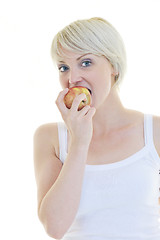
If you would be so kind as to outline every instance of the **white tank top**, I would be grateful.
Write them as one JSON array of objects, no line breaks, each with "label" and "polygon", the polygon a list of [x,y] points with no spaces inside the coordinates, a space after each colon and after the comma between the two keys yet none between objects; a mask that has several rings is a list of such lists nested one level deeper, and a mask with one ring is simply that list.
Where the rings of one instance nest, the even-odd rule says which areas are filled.
[{"label": "white tank top", "polygon": [[[73,223],[63,238],[63,240],[160,240],[160,208],[158,203],[160,182],[159,172],[160,170],[160,159],[154,145],[153,138],[152,115],[145,115],[144,120],[144,126],[145,146],[139,151],[127,158],[121,161],[109,164],[97,165],[86,165],[79,208]],[[67,154],[67,129],[64,123],[58,123],[60,154],[60,159],[64,164]]]}]

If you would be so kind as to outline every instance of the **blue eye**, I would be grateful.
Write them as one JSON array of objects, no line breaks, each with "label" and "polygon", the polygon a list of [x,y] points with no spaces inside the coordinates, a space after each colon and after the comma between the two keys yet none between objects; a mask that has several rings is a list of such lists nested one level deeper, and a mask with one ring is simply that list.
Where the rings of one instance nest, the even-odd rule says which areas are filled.
[{"label": "blue eye", "polygon": [[58,68],[60,72],[64,72],[68,70],[69,68],[67,66],[63,65]]},{"label": "blue eye", "polygon": [[83,60],[82,62],[82,66],[85,67],[86,67],[90,66],[92,62],[90,61],[92,60]]}]

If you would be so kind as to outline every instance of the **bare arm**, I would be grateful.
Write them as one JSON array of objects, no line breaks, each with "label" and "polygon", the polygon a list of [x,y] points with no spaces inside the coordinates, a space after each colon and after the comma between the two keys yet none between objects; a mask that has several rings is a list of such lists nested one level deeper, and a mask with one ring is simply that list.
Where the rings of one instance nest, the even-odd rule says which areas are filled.
[{"label": "bare arm", "polygon": [[[50,158],[46,151],[46,158],[43,154],[44,159],[40,161],[37,157],[38,154],[36,152],[39,148],[38,144],[39,141],[38,136],[35,136],[35,168],[39,169],[37,173],[37,180],[39,192],[38,201],[39,201],[38,212],[39,217],[49,235],[56,238],[61,238],[69,228],[73,221],[75,216],[78,209],[80,198],[83,179],[85,164],[87,156],[87,151],[88,149],[84,146],[81,147],[73,144],[69,151],[67,158],[63,167],[61,168],[59,162],[58,164],[59,159],[54,155],[51,160],[45,160]],[[46,195],[44,192],[47,191]],[[42,152],[45,150],[43,148]],[[39,135],[39,133],[36,134]]]},{"label": "bare arm", "polygon": [[[72,128],[72,132],[76,132],[78,137],[74,134],[71,139],[70,145],[67,157],[63,166],[60,161],[56,155],[54,147],[52,144],[52,137],[47,133],[51,132],[44,127],[37,130],[35,134],[34,141],[34,151],[35,169],[37,182],[38,192],[38,215],[46,230],[49,235],[54,238],[62,238],[67,231],[71,225],[76,215],[78,208],[80,199],[83,180],[85,166],[87,158],[88,150],[91,136],[82,141],[81,137],[78,135],[82,130],[79,129],[75,123],[75,115],[74,118],[75,129]],[[83,115],[88,116],[86,114],[88,111],[88,106],[85,111],[85,109],[80,113],[78,113],[79,116]],[[91,111],[88,115],[89,120],[93,115],[94,111]],[[77,108],[81,99],[79,96],[79,101],[76,102]],[[84,120],[87,126],[87,117]],[[70,125],[70,130],[72,122],[67,124]],[[71,117],[71,115],[68,119],[68,123]],[[79,118],[79,124],[82,119]],[[83,125],[83,132],[85,130]]]}]

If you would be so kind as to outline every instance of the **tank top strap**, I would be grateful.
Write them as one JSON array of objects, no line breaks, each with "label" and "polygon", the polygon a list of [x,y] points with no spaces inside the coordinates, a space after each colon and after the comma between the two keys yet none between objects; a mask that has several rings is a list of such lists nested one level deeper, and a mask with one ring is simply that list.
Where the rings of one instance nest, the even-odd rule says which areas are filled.
[{"label": "tank top strap", "polygon": [[153,116],[150,114],[145,114],[144,117],[144,133],[145,145],[152,146],[152,147],[154,146],[153,135]]},{"label": "tank top strap", "polygon": [[58,129],[59,145],[59,157],[62,163],[64,163],[65,159],[66,159],[67,147],[67,128],[65,124],[66,123],[60,122],[59,122],[57,123]]},{"label": "tank top strap", "polygon": [[159,167],[159,182],[160,180],[160,158],[155,146],[154,142],[153,131],[153,116],[149,114],[146,114],[144,117],[144,130],[145,144],[147,147],[151,155],[158,165]]}]

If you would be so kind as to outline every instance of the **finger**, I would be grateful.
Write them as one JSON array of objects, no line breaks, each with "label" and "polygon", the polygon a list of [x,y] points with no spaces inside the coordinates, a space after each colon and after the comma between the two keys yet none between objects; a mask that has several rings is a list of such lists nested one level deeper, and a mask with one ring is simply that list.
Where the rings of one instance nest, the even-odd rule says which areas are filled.
[{"label": "finger", "polygon": [[65,89],[59,93],[59,94],[55,102],[60,111],[64,110],[64,108],[66,108],[65,104],[63,100],[64,100],[64,97],[67,93],[69,89],[67,88]]},{"label": "finger", "polygon": [[82,108],[79,112],[79,117],[81,117],[85,116],[88,112],[90,108],[89,104],[88,106],[87,104],[86,106]]},{"label": "finger", "polygon": [[90,108],[85,116],[87,121],[87,119],[89,119],[93,118],[94,114],[95,114],[96,110],[94,107],[90,107]]},{"label": "finger", "polygon": [[83,93],[81,94],[76,96],[74,100],[73,101],[71,109],[71,111],[75,111],[73,112],[77,111],[79,106],[80,102],[86,99],[86,95]]}]

